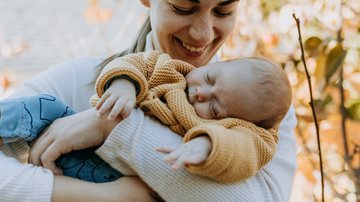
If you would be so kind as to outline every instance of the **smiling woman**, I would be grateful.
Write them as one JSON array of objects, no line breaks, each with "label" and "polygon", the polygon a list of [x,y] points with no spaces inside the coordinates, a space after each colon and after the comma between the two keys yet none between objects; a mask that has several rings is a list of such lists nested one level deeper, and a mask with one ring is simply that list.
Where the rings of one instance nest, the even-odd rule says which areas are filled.
[{"label": "smiling woman", "polygon": [[169,54],[172,58],[186,61],[195,66],[201,66],[210,61],[224,42],[228,37],[234,28],[236,19],[237,0],[231,0],[224,1],[202,0],[141,0],[146,7],[151,7],[150,12],[151,23],[153,32],[153,43],[156,49]]},{"label": "smiling woman", "polygon": [[[38,167],[15,165],[23,171],[11,173],[13,162],[7,159],[1,162],[0,173],[0,190],[1,196],[14,196],[3,190],[11,191],[2,183],[7,183],[11,179],[18,179],[26,175],[25,180],[14,180],[10,182],[21,187],[18,182],[34,187],[33,192],[42,193],[41,198],[25,193],[22,199],[36,201],[45,201],[51,197],[64,196],[58,186],[59,178],[51,174],[48,169],[58,172],[54,162],[61,155],[77,150],[95,146],[101,146],[96,153],[124,175],[137,175],[166,201],[288,201],[295,168],[295,140],[293,132],[296,122],[293,108],[290,109],[287,115],[282,121],[279,128],[279,142],[273,159],[254,176],[243,182],[228,184],[220,184],[208,178],[192,174],[183,169],[173,172],[154,149],[161,146],[177,148],[183,142],[182,138],[154,119],[147,117],[140,109],[135,109],[128,118],[120,122],[120,118],[114,121],[110,121],[105,118],[97,117],[95,109],[89,109],[88,100],[94,93],[94,87],[93,82],[103,67],[115,57],[137,52],[156,50],[169,54],[172,58],[182,60],[198,67],[218,59],[215,55],[234,28],[238,1],[226,0],[140,0],[143,5],[149,9],[150,18],[144,25],[135,43],[126,51],[104,61],[98,58],[85,58],[69,61],[55,66],[26,82],[12,97],[24,96],[45,92],[61,98],[79,113],[59,119],[52,123],[34,144],[29,153],[29,162],[39,166],[45,166],[44,172],[39,172]],[[116,200],[128,201],[139,196],[139,193],[148,193],[150,189],[143,186],[124,189],[111,187],[109,196],[116,196]],[[23,142],[17,142],[7,146],[3,151],[18,157],[27,155],[27,145]],[[124,192],[123,199],[110,192],[118,193],[119,189]],[[63,187],[78,186],[71,181],[68,181]],[[119,185],[123,185],[125,177],[118,180]],[[65,190],[71,195],[72,190]]]}]

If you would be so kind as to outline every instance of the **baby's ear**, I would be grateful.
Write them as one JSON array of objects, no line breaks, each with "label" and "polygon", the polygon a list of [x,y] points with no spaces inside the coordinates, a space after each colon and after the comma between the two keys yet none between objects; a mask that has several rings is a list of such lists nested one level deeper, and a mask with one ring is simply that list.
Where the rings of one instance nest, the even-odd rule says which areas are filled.
[{"label": "baby's ear", "polygon": [[146,7],[150,7],[150,0],[140,0],[142,4]]}]

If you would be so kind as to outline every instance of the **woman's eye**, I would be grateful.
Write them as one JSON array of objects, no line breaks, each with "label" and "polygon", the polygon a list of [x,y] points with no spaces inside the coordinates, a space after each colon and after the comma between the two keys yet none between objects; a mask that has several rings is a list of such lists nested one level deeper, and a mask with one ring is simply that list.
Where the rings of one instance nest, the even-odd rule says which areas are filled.
[{"label": "woman's eye", "polygon": [[213,12],[216,16],[221,17],[225,17],[230,16],[233,12],[232,11],[228,12],[218,10],[214,10]]},{"label": "woman's eye", "polygon": [[177,13],[183,15],[191,14],[195,11],[194,10],[193,8],[188,9],[190,8],[184,8],[177,6],[176,6],[172,4],[171,3],[171,8]]}]

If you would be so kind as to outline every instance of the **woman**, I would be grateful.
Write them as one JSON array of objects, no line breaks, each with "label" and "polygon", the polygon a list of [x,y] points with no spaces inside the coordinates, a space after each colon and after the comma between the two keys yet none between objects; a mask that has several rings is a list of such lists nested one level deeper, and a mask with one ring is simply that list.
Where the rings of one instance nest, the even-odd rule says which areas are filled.
[{"label": "woman", "polygon": [[[97,153],[115,168],[128,175],[138,175],[166,201],[288,201],[290,193],[292,181],[295,170],[295,138],[293,132],[296,122],[293,107],[281,124],[279,132],[279,142],[274,159],[255,176],[241,183],[226,185],[222,185],[205,178],[189,174],[185,170],[173,171],[162,161],[162,156],[156,153],[155,148],[159,146],[177,146],[181,144],[181,138],[154,120],[144,116],[141,110],[137,110],[127,119],[118,124],[119,120],[112,122],[107,121],[96,116],[96,112],[92,109],[88,109],[88,98],[94,93],[93,82],[100,70],[96,68],[102,60],[94,58],[88,58],[69,62],[50,69],[27,82],[14,96],[26,95],[38,92],[47,92],[56,95],[64,100],[81,113],[54,122],[36,143],[30,152],[29,160],[36,165],[42,165],[52,170],[56,173],[62,173],[55,166],[53,162],[60,155],[75,150],[103,144]],[[183,60],[197,66],[201,66],[212,60],[216,60],[215,54],[234,29],[238,0],[141,0],[142,4],[149,8],[151,25],[145,24],[134,46],[125,53],[136,52],[156,49],[169,54],[173,58]],[[13,151],[20,147],[18,142],[17,147],[9,148]],[[57,191],[54,185],[53,197]],[[117,185],[122,184],[120,179]],[[147,125],[145,130],[142,125]]]}]

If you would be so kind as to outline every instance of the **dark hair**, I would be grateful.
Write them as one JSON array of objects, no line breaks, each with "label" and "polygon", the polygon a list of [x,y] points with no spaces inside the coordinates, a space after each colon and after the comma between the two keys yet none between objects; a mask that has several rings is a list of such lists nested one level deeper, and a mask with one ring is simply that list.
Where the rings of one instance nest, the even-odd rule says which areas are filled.
[{"label": "dark hair", "polygon": [[97,78],[100,74],[104,66],[113,60],[114,59],[123,56],[133,53],[141,52],[145,51],[146,39],[147,34],[151,31],[150,17],[148,17],[143,24],[139,31],[135,40],[131,46],[127,49],[119,53],[113,55],[107,58],[98,65],[95,72],[95,75],[91,83],[91,85],[95,83]]}]

